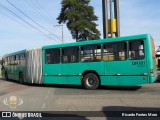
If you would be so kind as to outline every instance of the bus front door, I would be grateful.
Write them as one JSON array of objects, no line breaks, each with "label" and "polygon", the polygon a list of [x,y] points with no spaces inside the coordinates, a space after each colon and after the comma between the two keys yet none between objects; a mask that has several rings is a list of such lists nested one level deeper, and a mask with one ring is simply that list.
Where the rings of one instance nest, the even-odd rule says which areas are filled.
[{"label": "bus front door", "polygon": [[59,84],[61,81],[61,74],[60,76],[61,69],[60,64],[45,64],[43,67],[43,83],[46,84]]},{"label": "bus front door", "polygon": [[61,84],[61,70],[60,55],[60,49],[56,48],[51,49],[43,50],[43,60],[44,58],[43,63],[43,83],[46,84]]}]

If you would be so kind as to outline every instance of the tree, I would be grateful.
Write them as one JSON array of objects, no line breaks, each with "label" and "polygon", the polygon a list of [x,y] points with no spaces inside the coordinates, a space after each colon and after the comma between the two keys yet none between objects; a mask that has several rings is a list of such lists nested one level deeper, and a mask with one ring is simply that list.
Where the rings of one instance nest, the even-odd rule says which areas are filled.
[{"label": "tree", "polygon": [[57,19],[59,24],[64,23],[66,23],[68,28],[70,31],[74,39],[76,39],[76,41],[80,41],[98,39],[100,38],[100,34],[99,30],[96,29],[97,24],[94,21],[98,20],[98,17],[94,15],[94,8],[91,6],[89,6],[90,0],[62,0],[61,4],[62,4],[61,12]]}]

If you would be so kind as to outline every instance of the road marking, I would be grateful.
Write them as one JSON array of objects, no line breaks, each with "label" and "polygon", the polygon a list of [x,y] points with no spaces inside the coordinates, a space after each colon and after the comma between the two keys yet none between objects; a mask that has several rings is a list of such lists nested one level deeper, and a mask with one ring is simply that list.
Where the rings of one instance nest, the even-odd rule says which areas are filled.
[{"label": "road marking", "polygon": [[48,90],[48,94],[49,94],[51,90]]},{"label": "road marking", "polygon": [[42,108],[43,110],[45,108],[46,104],[47,103],[43,103]]},{"label": "road marking", "polygon": [[47,95],[45,98],[45,100],[47,100],[49,96]]},{"label": "road marking", "polygon": [[[49,98],[49,94],[51,90],[48,90],[47,95],[45,97],[45,101]],[[43,110],[46,106],[46,103],[43,103],[42,108]]]}]

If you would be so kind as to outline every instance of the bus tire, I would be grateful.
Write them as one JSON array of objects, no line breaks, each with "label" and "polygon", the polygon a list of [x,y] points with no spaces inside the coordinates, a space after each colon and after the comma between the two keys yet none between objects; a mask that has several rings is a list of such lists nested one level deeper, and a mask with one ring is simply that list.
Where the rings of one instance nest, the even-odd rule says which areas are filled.
[{"label": "bus tire", "polygon": [[19,73],[19,80],[20,84],[23,84],[24,83],[23,79],[24,81],[23,77],[23,73]]},{"label": "bus tire", "polygon": [[85,88],[85,89],[92,90],[97,89],[98,88],[100,83],[99,80],[98,76],[96,74],[92,73],[90,73],[86,74],[83,78],[83,84]]},{"label": "bus tire", "polygon": [[8,80],[10,80],[8,78],[8,74],[9,73],[5,72],[5,79]]}]

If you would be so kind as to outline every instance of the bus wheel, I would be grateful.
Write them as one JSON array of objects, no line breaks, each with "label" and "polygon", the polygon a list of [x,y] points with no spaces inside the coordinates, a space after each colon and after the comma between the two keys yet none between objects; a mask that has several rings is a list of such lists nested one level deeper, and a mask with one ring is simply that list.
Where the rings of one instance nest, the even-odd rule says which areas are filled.
[{"label": "bus wheel", "polygon": [[8,80],[9,80],[8,77],[8,75],[6,71],[5,74],[5,79]]},{"label": "bus wheel", "polygon": [[83,84],[86,89],[91,90],[97,89],[99,86],[99,78],[97,77],[98,76],[93,73],[89,73],[85,75],[83,79]]},{"label": "bus wheel", "polygon": [[19,75],[19,80],[20,84],[23,84],[23,74],[21,72]]}]

